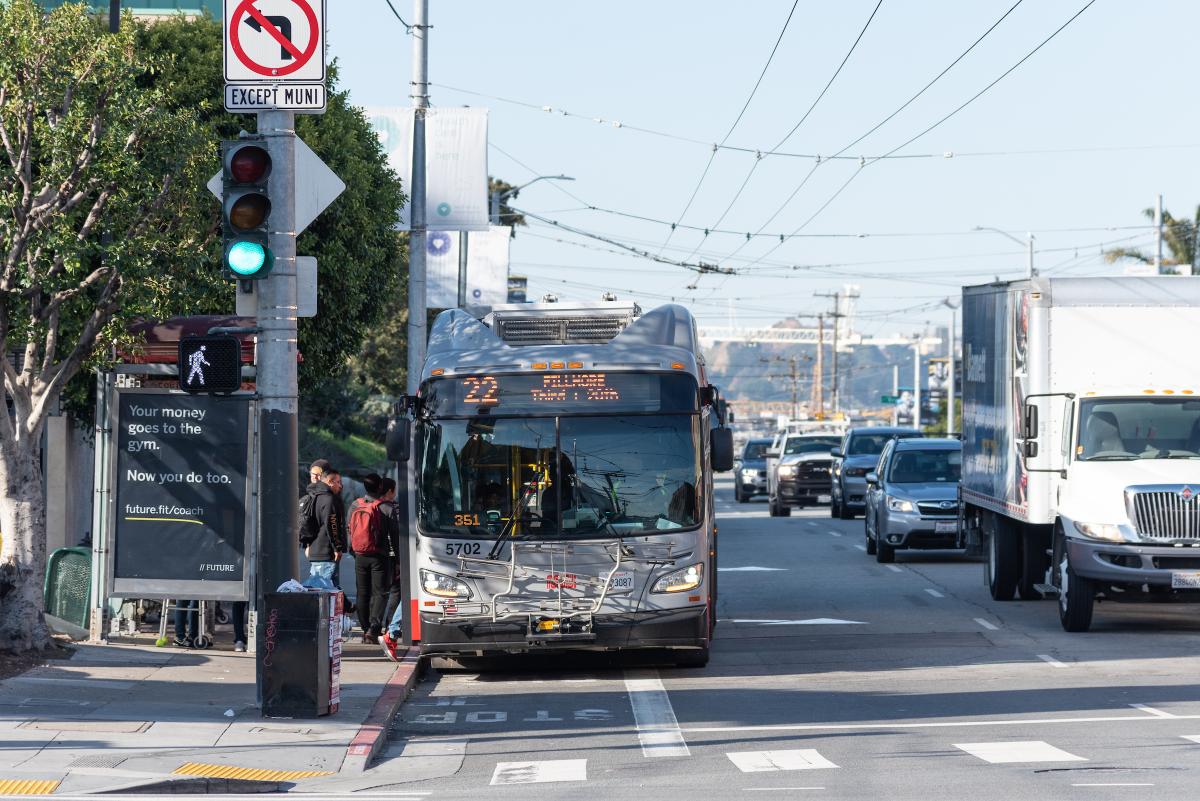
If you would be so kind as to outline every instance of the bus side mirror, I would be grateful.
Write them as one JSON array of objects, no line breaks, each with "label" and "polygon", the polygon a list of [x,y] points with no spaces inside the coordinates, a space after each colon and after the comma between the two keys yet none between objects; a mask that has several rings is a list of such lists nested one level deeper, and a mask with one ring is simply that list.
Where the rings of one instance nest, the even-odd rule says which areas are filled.
[{"label": "bus side mirror", "polygon": [[733,468],[734,456],[733,431],[728,428],[718,428],[711,431],[711,459],[712,467],[715,472],[727,472]]},{"label": "bus side mirror", "polygon": [[391,417],[388,421],[385,443],[387,458],[394,462],[407,462],[410,456],[411,430],[411,420],[407,417]]}]

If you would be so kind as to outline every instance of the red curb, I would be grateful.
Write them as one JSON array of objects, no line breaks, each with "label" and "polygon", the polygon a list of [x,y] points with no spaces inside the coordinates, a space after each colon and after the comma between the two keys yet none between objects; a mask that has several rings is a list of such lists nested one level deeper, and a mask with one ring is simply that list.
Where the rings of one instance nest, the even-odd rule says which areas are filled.
[{"label": "red curb", "polygon": [[410,647],[405,652],[392,676],[387,682],[363,724],[347,748],[346,756],[361,764],[360,770],[364,770],[386,743],[388,725],[412,690],[420,676],[420,662],[418,649]]}]

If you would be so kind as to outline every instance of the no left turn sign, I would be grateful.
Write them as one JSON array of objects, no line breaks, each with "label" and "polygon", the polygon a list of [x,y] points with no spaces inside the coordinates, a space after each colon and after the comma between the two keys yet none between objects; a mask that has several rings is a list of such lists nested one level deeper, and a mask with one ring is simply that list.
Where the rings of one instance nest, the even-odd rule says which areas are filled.
[{"label": "no left turn sign", "polygon": [[324,23],[325,9],[324,0],[224,0],[224,72],[226,82],[323,82],[325,78]]}]

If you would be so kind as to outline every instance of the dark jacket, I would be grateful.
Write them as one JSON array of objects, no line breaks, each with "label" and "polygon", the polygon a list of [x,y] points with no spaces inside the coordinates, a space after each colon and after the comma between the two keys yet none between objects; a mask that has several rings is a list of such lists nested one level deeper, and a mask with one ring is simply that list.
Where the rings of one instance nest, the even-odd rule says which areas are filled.
[{"label": "dark jacket", "polygon": [[325,483],[317,481],[309,485],[306,492],[314,497],[313,510],[319,526],[316,537],[307,550],[307,555],[310,562],[323,562],[334,561],[335,553],[343,553],[347,550],[344,532],[344,522],[341,517],[340,500]]}]

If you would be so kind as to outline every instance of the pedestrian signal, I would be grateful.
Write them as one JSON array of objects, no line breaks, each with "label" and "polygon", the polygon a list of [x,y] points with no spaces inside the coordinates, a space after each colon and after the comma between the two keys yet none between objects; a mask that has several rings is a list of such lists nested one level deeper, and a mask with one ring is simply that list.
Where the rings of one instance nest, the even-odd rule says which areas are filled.
[{"label": "pedestrian signal", "polygon": [[267,150],[265,137],[248,137],[242,139],[222,142],[222,191],[223,277],[230,280],[254,280],[266,278],[272,269],[274,259],[268,246],[271,205],[268,183],[273,162]]},{"label": "pedestrian signal", "polygon": [[188,393],[232,393],[241,387],[241,344],[237,337],[225,335],[193,336],[180,339],[178,356],[179,388]]}]

